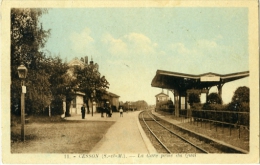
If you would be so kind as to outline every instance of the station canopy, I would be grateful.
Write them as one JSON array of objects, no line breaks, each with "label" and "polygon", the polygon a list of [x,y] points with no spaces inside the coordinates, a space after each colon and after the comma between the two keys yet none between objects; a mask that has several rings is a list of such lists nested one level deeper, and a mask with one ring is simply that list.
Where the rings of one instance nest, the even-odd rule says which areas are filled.
[{"label": "station canopy", "polygon": [[244,78],[249,76],[249,71],[240,72],[227,74],[221,74],[211,73],[211,72],[198,75],[187,74],[174,72],[167,71],[161,70],[157,70],[156,74],[153,79],[151,85],[153,87],[155,87],[167,89],[173,89],[185,92],[189,89],[208,89],[213,86],[223,86],[225,83]]}]

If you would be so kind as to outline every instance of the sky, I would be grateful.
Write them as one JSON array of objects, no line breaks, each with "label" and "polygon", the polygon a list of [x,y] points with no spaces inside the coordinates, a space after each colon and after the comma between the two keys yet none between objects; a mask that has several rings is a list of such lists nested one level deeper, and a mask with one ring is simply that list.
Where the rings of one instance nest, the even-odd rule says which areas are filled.
[{"label": "sky", "polygon": [[[248,34],[248,8],[211,7],[207,8],[178,7],[152,8],[136,7],[138,8],[49,8],[48,13],[43,15],[40,20],[45,30],[51,29],[51,34],[43,50],[49,55],[59,55],[63,60],[68,62],[76,57],[81,58],[87,56],[99,65],[99,72],[104,75],[110,84],[109,91],[120,96],[119,101],[130,101],[144,100],[149,104],[155,104],[155,95],[163,90],[151,86],[152,79],[155,75],[157,70],[162,70],[196,75],[211,72],[219,74],[226,74],[245,71],[249,71]],[[228,83],[223,86],[222,97],[224,103],[229,103],[235,90],[240,86],[249,86],[248,78],[244,78],[233,82]],[[212,87],[210,92],[217,92],[217,87]],[[170,91],[170,96],[173,101],[173,96]]]}]

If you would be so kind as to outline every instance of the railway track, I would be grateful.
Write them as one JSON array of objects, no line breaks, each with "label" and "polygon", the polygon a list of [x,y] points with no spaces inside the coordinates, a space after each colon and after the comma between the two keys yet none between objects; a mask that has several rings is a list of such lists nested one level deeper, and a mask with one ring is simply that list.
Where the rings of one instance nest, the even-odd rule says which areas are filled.
[{"label": "railway track", "polygon": [[139,116],[139,120],[144,130],[150,139],[150,140],[154,146],[158,153],[206,153],[204,154],[211,153],[225,153],[222,149],[224,148],[207,139],[204,139],[185,131],[180,129],[176,127],[172,124],[162,120],[152,115],[150,111],[143,111]]}]

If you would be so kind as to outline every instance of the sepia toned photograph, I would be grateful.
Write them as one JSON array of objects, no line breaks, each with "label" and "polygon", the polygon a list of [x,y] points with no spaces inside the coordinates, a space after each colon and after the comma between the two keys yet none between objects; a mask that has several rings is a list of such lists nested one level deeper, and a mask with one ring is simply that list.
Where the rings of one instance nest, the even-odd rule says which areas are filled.
[{"label": "sepia toned photograph", "polygon": [[234,163],[259,163],[259,94],[258,1],[242,1],[235,3],[231,1],[211,1],[202,5],[197,1],[169,1],[160,3],[155,1],[109,1],[102,3],[98,1],[39,1],[22,3],[18,1],[3,1],[2,8],[3,18],[1,67],[2,87],[1,93],[2,99],[2,163],[7,164],[39,163],[44,164],[155,164],[168,164],[195,163],[199,164]]}]

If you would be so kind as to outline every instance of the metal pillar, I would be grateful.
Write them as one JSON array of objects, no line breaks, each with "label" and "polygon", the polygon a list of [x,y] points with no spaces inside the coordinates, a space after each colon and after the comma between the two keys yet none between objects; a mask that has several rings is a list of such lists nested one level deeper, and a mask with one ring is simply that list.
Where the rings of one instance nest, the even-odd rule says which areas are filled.
[{"label": "metal pillar", "polygon": [[[23,90],[22,89],[21,95],[21,140],[24,141],[25,141],[25,128],[24,130],[25,124],[25,103],[24,101],[25,97],[24,97],[25,95]],[[24,83],[24,82],[22,79],[22,87],[23,89]]]},{"label": "metal pillar", "polygon": [[222,88],[224,84],[225,83],[221,84],[221,82],[218,86],[217,84],[218,92],[219,97],[220,95],[221,101],[222,103]]},{"label": "metal pillar", "polygon": [[178,117],[179,117],[179,92],[176,90],[174,90],[174,97],[175,111],[175,116]]}]

